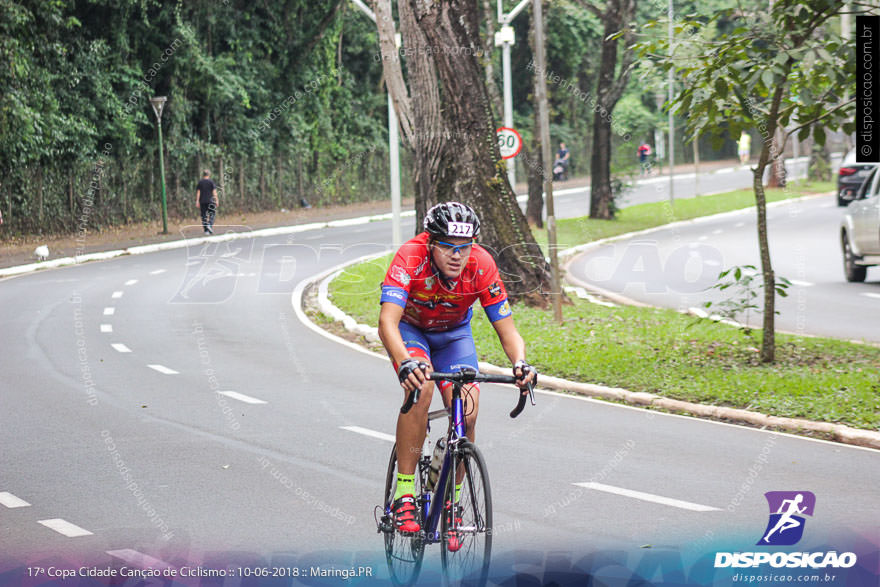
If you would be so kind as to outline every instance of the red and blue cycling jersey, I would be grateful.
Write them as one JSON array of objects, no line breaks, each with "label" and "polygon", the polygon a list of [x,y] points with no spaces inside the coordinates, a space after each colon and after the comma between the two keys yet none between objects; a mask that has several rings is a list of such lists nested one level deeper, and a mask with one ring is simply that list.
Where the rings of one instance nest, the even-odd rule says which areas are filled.
[{"label": "red and blue cycling jersey", "polygon": [[401,246],[392,261],[383,282],[380,303],[391,302],[404,308],[402,321],[425,331],[447,331],[469,322],[472,316],[471,307],[478,298],[490,321],[494,322],[512,315],[506,290],[500,278],[496,263],[490,254],[477,244],[473,246],[467,262],[459,277],[451,282],[440,277],[432,262],[427,244],[429,236],[426,231]]}]

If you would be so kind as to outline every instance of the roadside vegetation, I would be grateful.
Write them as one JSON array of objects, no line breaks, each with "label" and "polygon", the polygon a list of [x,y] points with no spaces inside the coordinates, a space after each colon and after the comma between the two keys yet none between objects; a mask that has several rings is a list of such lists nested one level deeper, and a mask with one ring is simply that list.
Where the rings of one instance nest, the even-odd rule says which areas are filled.
[{"label": "roadside vegetation", "polygon": [[[674,399],[747,409],[772,415],[840,423],[867,429],[880,429],[880,348],[837,340],[777,334],[777,361],[770,365],[760,362],[760,333],[747,334],[739,328],[696,318],[667,309],[602,306],[576,299],[565,310],[565,324],[556,325],[551,311],[517,305],[514,312],[518,328],[528,342],[530,359],[545,373],[573,380],[653,393]],[[674,216],[666,215],[667,203],[645,204],[623,209],[616,221],[577,219],[560,221],[560,242],[567,246],[680,220],[749,206],[751,191],[740,191],[676,202]],[[330,297],[335,304],[362,323],[376,326],[380,285],[391,256],[386,256],[350,268],[330,284]],[[507,361],[483,312],[475,310],[473,327],[480,359],[502,365]],[[771,201],[829,189],[828,184],[815,184],[767,192]]]}]

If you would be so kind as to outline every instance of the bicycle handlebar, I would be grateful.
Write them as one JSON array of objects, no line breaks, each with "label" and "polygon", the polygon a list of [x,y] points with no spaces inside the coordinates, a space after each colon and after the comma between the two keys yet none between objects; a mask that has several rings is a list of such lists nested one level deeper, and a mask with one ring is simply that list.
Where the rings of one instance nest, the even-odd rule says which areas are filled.
[{"label": "bicycle handlebar", "polygon": [[[457,372],[448,373],[440,372],[432,372],[429,379],[435,381],[440,381],[444,380],[460,384],[484,382],[489,383],[496,383],[515,384],[516,378],[511,375],[496,375],[481,373],[474,371],[465,370]],[[517,405],[510,413],[510,418],[515,418],[523,411],[527,395],[532,405],[536,405],[533,391],[534,383],[530,382],[526,385],[528,393],[521,391]],[[400,411],[403,414],[407,413],[419,399],[420,389],[416,389],[410,393]]]}]

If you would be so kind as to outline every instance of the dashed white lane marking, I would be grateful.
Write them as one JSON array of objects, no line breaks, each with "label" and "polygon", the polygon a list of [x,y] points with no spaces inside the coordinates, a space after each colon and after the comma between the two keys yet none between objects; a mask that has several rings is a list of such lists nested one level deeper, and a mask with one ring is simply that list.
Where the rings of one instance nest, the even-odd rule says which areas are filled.
[{"label": "dashed white lane marking", "polygon": [[737,170],[734,168],[724,168],[726,169],[721,169],[715,172],[716,176],[718,174],[723,174],[732,173]]},{"label": "dashed white lane marking", "polygon": [[863,292],[861,295],[872,298],[879,299],[880,299],[880,294],[876,293],[868,292]]},{"label": "dashed white lane marking", "polygon": [[745,226],[745,222],[739,222],[734,225],[735,228],[740,228]]},{"label": "dashed white lane marking", "polygon": [[718,508],[651,494],[593,482],[587,482],[585,483],[574,483],[574,485],[605,492],[641,500],[698,512],[716,511],[720,511]]},{"label": "dashed white lane marking", "polygon": [[116,314],[115,313],[115,308],[113,307],[105,307],[103,311],[103,315],[107,316]]},{"label": "dashed white lane marking", "polygon": [[26,507],[32,505],[27,502],[8,492],[0,492],[0,504],[8,508],[13,508]]},{"label": "dashed white lane marking", "polygon": [[111,324],[101,324],[100,327],[100,331],[103,333],[111,333],[113,332],[113,328]]},{"label": "dashed white lane marking", "polygon": [[715,235],[721,234],[723,233],[723,229],[716,229],[712,231],[712,234]]},{"label": "dashed white lane marking", "polygon": [[152,271],[148,274],[153,275],[157,275],[166,272],[166,269],[159,269],[157,270]]},{"label": "dashed white lane marking", "polygon": [[52,519],[40,520],[37,522],[67,537],[77,537],[81,536],[92,535],[93,533],[67,521],[59,518]]},{"label": "dashed white lane marking", "polygon": [[117,299],[122,297],[124,292],[122,291],[114,291],[111,296],[113,299]]},{"label": "dashed white lane marking", "polygon": [[218,393],[227,397],[251,404],[267,404],[266,401],[233,391],[219,391]]},{"label": "dashed white lane marking", "polygon": [[341,426],[340,428],[345,430],[391,442],[396,442],[396,436],[381,432],[375,431],[357,426]]},{"label": "dashed white lane marking", "polygon": [[162,568],[161,569],[171,568],[170,564],[160,559],[155,558],[151,556],[132,549],[120,549],[118,550],[106,551],[106,553],[131,565],[146,569]]},{"label": "dashed white lane marking", "polygon": [[722,262],[712,259],[705,259],[704,261],[703,259],[703,263],[708,266],[720,266]]},{"label": "dashed white lane marking", "polygon": [[792,285],[794,285],[802,287],[810,287],[814,285],[813,283],[805,281],[793,279],[789,280]]},{"label": "dashed white lane marking", "polygon": [[703,235],[698,238],[698,241],[703,241],[708,240],[709,236],[707,235]]},{"label": "dashed white lane marking", "polygon": [[138,283],[138,280],[136,279],[132,279],[127,281],[126,281],[124,285],[129,286]]},{"label": "dashed white lane marking", "polygon": [[172,369],[166,367],[162,365],[154,364],[147,364],[148,367],[157,371],[164,374],[179,374],[178,372]]},{"label": "dashed white lane marking", "polygon": [[111,343],[112,348],[114,348],[117,352],[124,353],[130,353],[132,352],[130,348],[128,348],[125,344],[119,343]]}]

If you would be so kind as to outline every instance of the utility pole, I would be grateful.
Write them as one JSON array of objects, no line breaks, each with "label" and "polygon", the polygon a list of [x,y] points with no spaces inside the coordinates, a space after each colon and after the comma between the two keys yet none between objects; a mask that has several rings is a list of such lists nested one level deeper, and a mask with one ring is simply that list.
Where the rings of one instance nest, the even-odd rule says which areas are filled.
[{"label": "utility pole", "polygon": [[546,66],[544,47],[542,0],[533,0],[533,17],[535,21],[535,55],[537,63],[536,88],[536,97],[539,107],[539,122],[542,152],[542,173],[544,189],[546,197],[548,240],[548,251],[550,259],[552,286],[552,301],[555,319],[560,324],[564,323],[561,306],[561,288],[557,252],[557,244],[552,179],[552,175],[547,172],[551,169],[551,158],[546,80],[545,76]]},{"label": "utility pole", "polygon": [[[515,41],[514,29],[509,25],[528,5],[531,0],[523,0],[507,15],[503,14],[502,0],[497,1],[497,17],[501,29],[495,33],[494,44],[502,48],[503,109],[504,127],[513,128],[512,99],[511,48]],[[509,182],[513,189],[516,182],[515,163],[511,158],[507,169]]]}]

